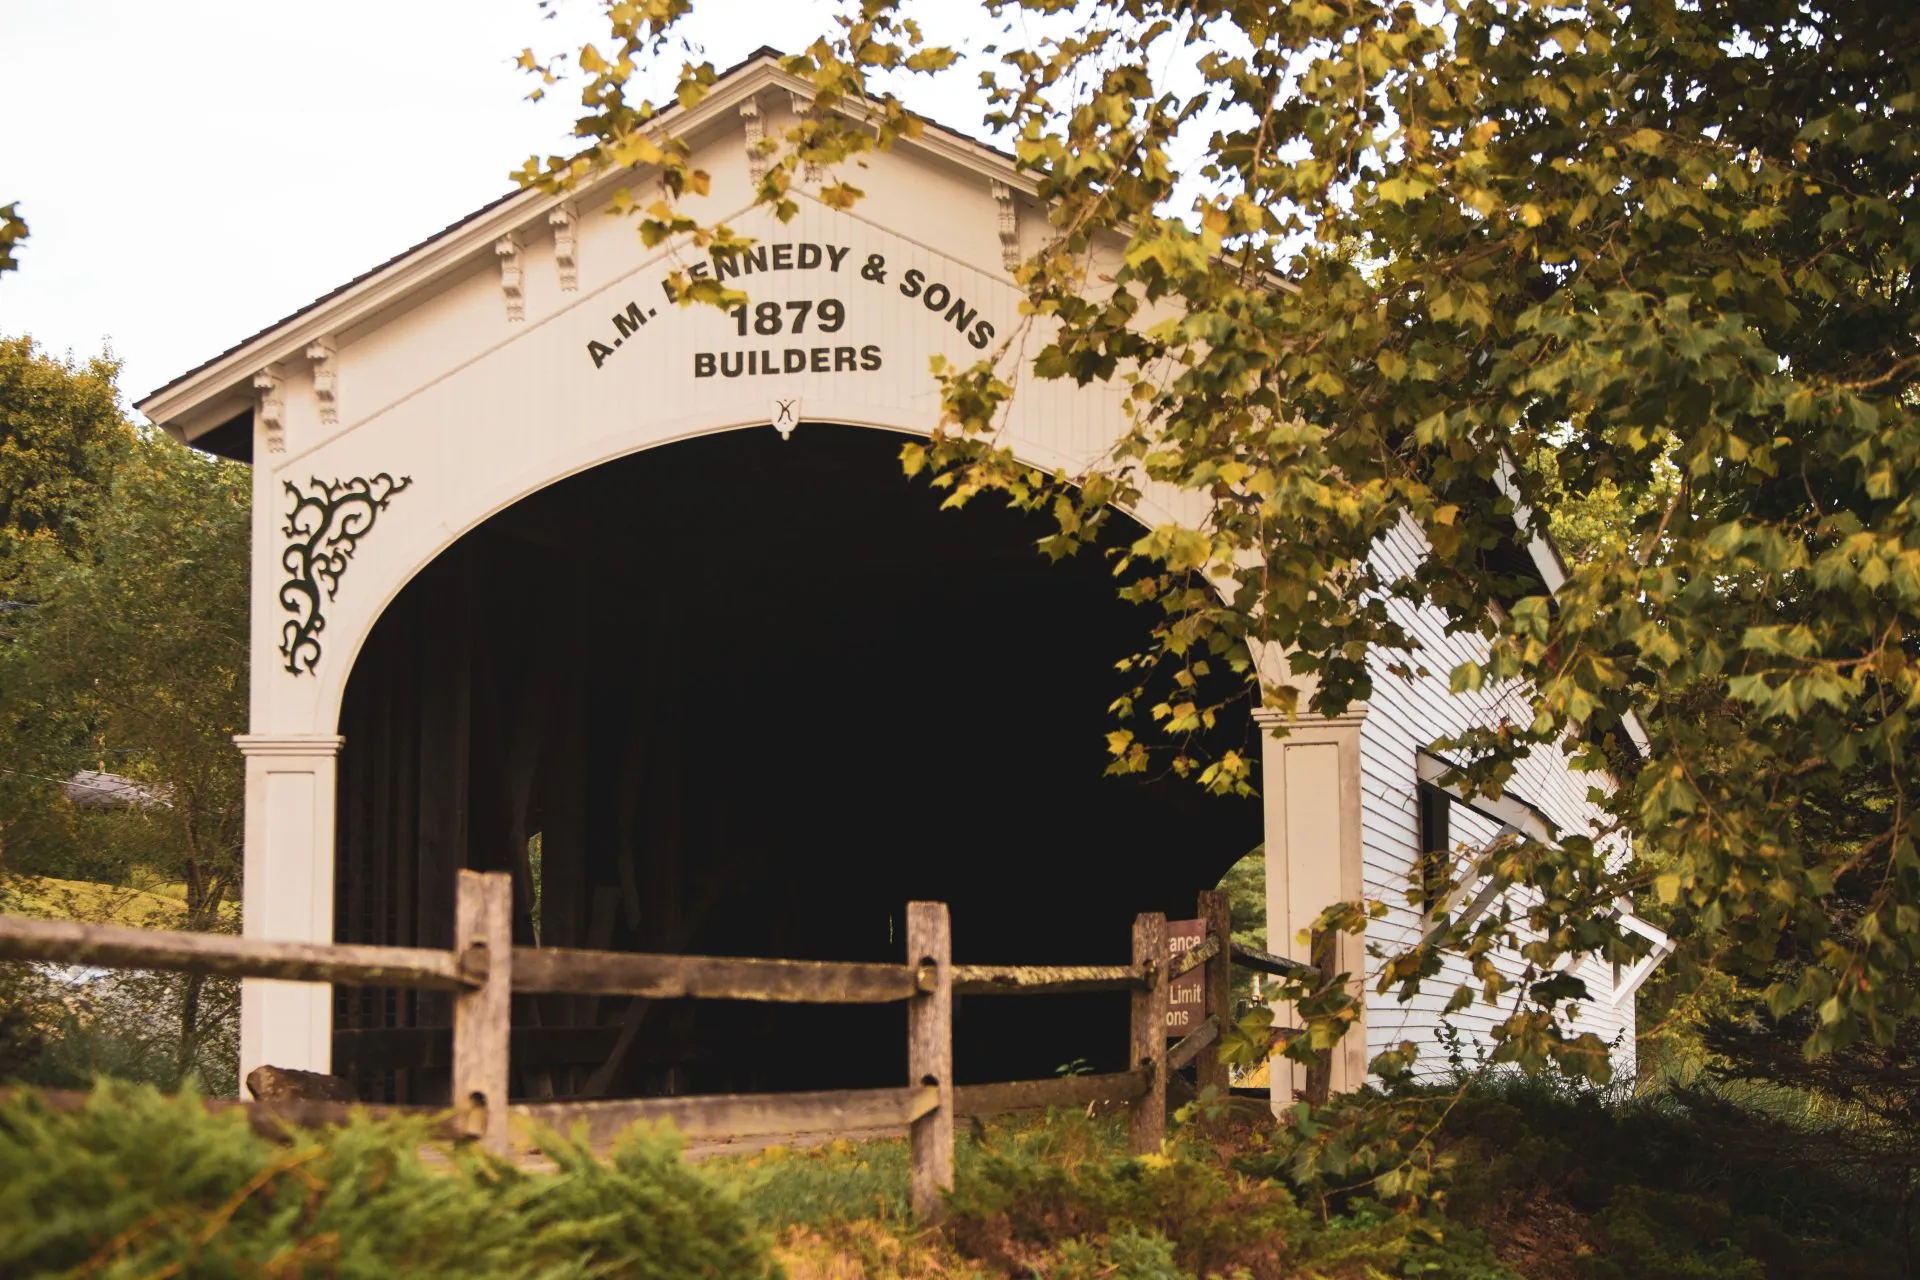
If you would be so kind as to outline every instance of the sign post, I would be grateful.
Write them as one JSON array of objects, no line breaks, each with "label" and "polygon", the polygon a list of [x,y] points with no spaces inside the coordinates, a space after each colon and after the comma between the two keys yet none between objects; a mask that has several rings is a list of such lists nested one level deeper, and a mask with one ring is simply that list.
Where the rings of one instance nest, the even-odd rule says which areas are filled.
[{"label": "sign post", "polygon": [[[1198,1029],[1206,1018],[1206,965],[1199,965],[1169,982],[1165,1032],[1172,1038],[1183,1037]],[[1203,943],[1207,936],[1207,920],[1201,919],[1166,921],[1167,954],[1169,959],[1176,959]]]}]

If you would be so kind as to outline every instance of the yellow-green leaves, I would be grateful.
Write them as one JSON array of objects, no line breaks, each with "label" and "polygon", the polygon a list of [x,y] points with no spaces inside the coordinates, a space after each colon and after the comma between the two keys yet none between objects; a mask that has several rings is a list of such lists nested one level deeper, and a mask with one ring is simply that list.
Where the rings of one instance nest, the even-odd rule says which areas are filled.
[{"label": "yellow-green leaves", "polygon": [[28,237],[28,226],[19,212],[19,204],[15,202],[0,207],[0,274],[18,267],[16,252],[20,244]]},{"label": "yellow-green leaves", "polygon": [[[932,372],[941,408],[931,439],[902,450],[903,468],[949,506],[993,496],[1048,522],[1037,548],[1054,558],[1113,546],[1116,590],[1140,607],[1141,641],[1119,670],[1109,769],[1170,772],[1217,791],[1252,789],[1249,745],[1218,730],[1257,708],[1336,713],[1392,680],[1442,680],[1471,707],[1506,709],[1450,743],[1474,787],[1505,787],[1531,755],[1608,773],[1607,819],[1634,848],[1576,834],[1504,848],[1477,870],[1530,900],[1444,934],[1476,973],[1461,999],[1498,999],[1512,984],[1490,957],[1504,947],[1541,971],[1578,952],[1624,963],[1643,953],[1613,914],[1631,896],[1675,938],[1677,975],[1733,968],[1772,990],[1777,1011],[1820,1010],[1817,1048],[1920,1014],[1920,874],[1911,760],[1920,701],[1920,321],[1910,283],[1920,266],[1915,34],[1899,6],[1537,4],[1534,0],[1454,0],[1441,15],[1386,0],[1196,10],[1206,49],[1173,58],[1173,26],[1112,0],[1093,0],[1055,40],[1009,34],[983,75],[992,125],[1038,193],[1050,236],[1018,269],[1023,341]],[[837,170],[920,129],[876,71],[942,76],[960,69],[892,0],[864,0],[782,66],[813,94],[791,125],[771,131],[759,202],[787,217],[801,165],[825,167],[824,203],[856,208],[863,195]],[[652,0],[609,8],[606,35],[578,57],[588,157],[530,163],[523,177],[554,190],[631,167],[649,241],[706,236],[681,203],[708,186],[662,112],[625,96],[635,66],[662,57],[689,0]],[[1129,427],[1071,475],[1037,471],[1002,436],[1015,390],[1045,378],[1111,386]],[[1500,1023],[1502,1061],[1604,1070],[1605,1052],[1532,1007]],[[1420,949],[1384,961],[1395,983],[1432,980],[1438,961]],[[1186,502],[1181,519],[1130,525],[1148,488]],[[709,91],[711,67],[670,63],[680,104]],[[1416,614],[1449,634],[1423,649],[1404,622]],[[1534,537],[1551,527],[1567,539],[1564,566]],[[557,73],[529,55],[521,63],[546,88]],[[1571,997],[1543,983],[1534,1004]]]}]

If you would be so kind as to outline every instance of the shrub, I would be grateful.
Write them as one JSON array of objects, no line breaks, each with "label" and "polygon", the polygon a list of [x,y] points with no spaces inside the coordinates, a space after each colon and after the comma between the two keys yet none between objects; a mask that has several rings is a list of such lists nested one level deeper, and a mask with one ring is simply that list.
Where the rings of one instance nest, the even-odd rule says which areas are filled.
[{"label": "shrub", "polygon": [[1906,1239],[1912,1228],[1898,1196],[1905,1183],[1875,1189],[1872,1169],[1844,1156],[1844,1135],[1816,1118],[1787,1119],[1710,1092],[1688,1088],[1639,1099],[1606,1096],[1561,1080],[1494,1074],[1458,1085],[1350,1095],[1273,1133],[1270,1146],[1236,1162],[1245,1173],[1279,1179],[1308,1205],[1329,1216],[1384,1213],[1387,1200],[1404,1213],[1443,1211],[1456,1230],[1466,1224],[1499,1241],[1501,1256],[1529,1276],[1595,1280],[1746,1280],[1759,1277],[1837,1278],[1911,1274]]},{"label": "shrub", "polygon": [[803,1152],[773,1148],[756,1155],[718,1160],[709,1172],[741,1190],[743,1200],[769,1230],[781,1232],[780,1256],[795,1280],[914,1280],[998,1277],[1104,1280],[1301,1277],[1337,1280],[1417,1275],[1436,1280],[1515,1280],[1478,1233],[1430,1213],[1397,1213],[1374,1204],[1326,1217],[1271,1180],[1239,1174],[1209,1142],[1176,1143],[1162,1156],[1127,1158],[1119,1118],[1089,1119],[1078,1111],[1058,1110],[1042,1116],[1007,1117],[976,1125],[958,1142],[956,1187],[941,1231],[918,1230],[905,1216],[906,1152],[901,1141],[838,1142]]},{"label": "shrub", "polygon": [[1421,1213],[1360,1212],[1326,1218],[1301,1206],[1285,1186],[1234,1171],[1206,1144],[1174,1144],[1165,1154],[1138,1158],[1112,1156],[1072,1135],[1084,1122],[1075,1113],[1057,1113],[1044,1125],[982,1152],[961,1171],[945,1232],[961,1252],[1003,1275],[1134,1277],[1144,1280],[1229,1276],[1242,1280],[1417,1274],[1439,1280],[1512,1280],[1477,1234]]},{"label": "shrub", "polygon": [[129,1277],[150,1275],[508,1278],[635,1277],[639,1280],[749,1280],[777,1275],[765,1243],[735,1199],[683,1163],[673,1133],[636,1127],[604,1162],[573,1140],[544,1134],[541,1146],[556,1167],[536,1173],[434,1139],[429,1122],[364,1120],[276,1145],[254,1134],[240,1114],[207,1115],[196,1097],[165,1098],[149,1087],[102,1083],[80,1110],[56,1110],[27,1090],[0,1102],[0,1275]]},{"label": "shrub", "polygon": [[1595,1255],[1580,1268],[1583,1277],[1661,1280],[1744,1280],[1748,1276],[1817,1277],[1889,1276],[1911,1272],[1901,1237],[1908,1228],[1900,1205],[1869,1186],[1873,1174],[1827,1159],[1840,1135],[1818,1122],[1793,1122],[1700,1090],[1681,1090],[1639,1100],[1606,1100],[1539,1080],[1493,1080],[1469,1090],[1448,1120],[1443,1137],[1456,1158],[1449,1208],[1454,1217],[1478,1220],[1505,1215],[1507,1205],[1544,1195],[1568,1206],[1591,1222]]}]

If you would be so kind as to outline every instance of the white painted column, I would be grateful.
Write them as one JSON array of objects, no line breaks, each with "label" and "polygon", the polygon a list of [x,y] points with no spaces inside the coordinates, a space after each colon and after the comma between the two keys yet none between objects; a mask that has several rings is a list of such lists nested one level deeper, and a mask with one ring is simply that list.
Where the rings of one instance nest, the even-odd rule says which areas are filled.
[{"label": "white painted column", "polygon": [[[1276,713],[1261,713],[1268,947],[1274,953],[1304,962],[1311,960],[1307,931],[1326,906],[1363,897],[1360,733],[1367,709],[1362,704],[1333,719],[1305,716],[1290,722],[1290,733],[1278,739],[1271,732],[1284,720]],[[1366,1080],[1366,1035],[1363,1015],[1335,1051],[1330,1083],[1334,1092],[1355,1089]],[[1272,1102],[1276,1113],[1290,1104],[1305,1085],[1305,1067],[1277,1057],[1272,1061]],[[1353,991],[1364,1000],[1365,938],[1341,934],[1338,952],[1341,969],[1355,976]],[[1275,1005],[1276,1026],[1298,1025],[1290,1005]]]},{"label": "white painted column", "polygon": [[[333,940],[336,758],[344,739],[331,734],[245,734],[233,739],[246,756],[245,873],[243,899],[244,934],[249,937],[325,943]],[[328,1073],[331,1059],[331,986],[246,979],[241,996],[240,1079],[260,1064]]]}]

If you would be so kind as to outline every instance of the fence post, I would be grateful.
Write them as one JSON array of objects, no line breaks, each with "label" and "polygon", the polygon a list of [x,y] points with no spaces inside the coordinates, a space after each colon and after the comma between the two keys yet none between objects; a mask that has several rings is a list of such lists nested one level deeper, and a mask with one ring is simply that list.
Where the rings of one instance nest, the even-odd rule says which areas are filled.
[{"label": "fence post", "polygon": [[1220,1055],[1222,1042],[1232,1020],[1231,971],[1231,923],[1228,895],[1220,890],[1207,890],[1199,894],[1197,914],[1206,922],[1206,934],[1216,941],[1216,955],[1204,965],[1206,1015],[1214,1021],[1216,1035],[1212,1044],[1203,1049],[1196,1063],[1196,1083],[1199,1088],[1215,1087],[1223,1103],[1231,1090],[1228,1068]]},{"label": "fence post", "polygon": [[456,879],[455,953],[465,970],[483,978],[480,986],[454,997],[452,1100],[456,1115],[484,1150],[504,1155],[508,1148],[508,1089],[512,937],[510,874],[461,870]]},{"label": "fence post", "polygon": [[944,1208],[942,1194],[954,1186],[954,1158],[951,934],[948,907],[944,903],[912,902],[907,905],[906,928],[907,965],[932,967],[932,987],[908,1001],[908,1043],[910,1083],[937,1089],[937,1107],[910,1122],[911,1173],[910,1196],[913,1215],[922,1221],[937,1221]]},{"label": "fence post", "polygon": [[[1332,1069],[1332,1049],[1315,1051],[1305,1073],[1304,1099],[1310,1106],[1319,1107],[1329,1101]],[[1338,975],[1338,932],[1329,930],[1317,930],[1310,934],[1310,958],[1319,971],[1322,988],[1329,987]]]},{"label": "fence post", "polygon": [[1133,964],[1144,967],[1148,978],[1146,990],[1134,992],[1131,999],[1131,1066],[1147,1075],[1147,1091],[1129,1107],[1129,1153],[1136,1155],[1158,1154],[1165,1136],[1166,1089],[1166,1032],[1168,948],[1165,916],[1159,912],[1138,915],[1133,926]]}]

